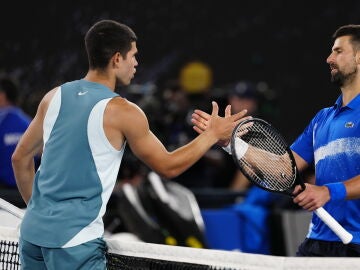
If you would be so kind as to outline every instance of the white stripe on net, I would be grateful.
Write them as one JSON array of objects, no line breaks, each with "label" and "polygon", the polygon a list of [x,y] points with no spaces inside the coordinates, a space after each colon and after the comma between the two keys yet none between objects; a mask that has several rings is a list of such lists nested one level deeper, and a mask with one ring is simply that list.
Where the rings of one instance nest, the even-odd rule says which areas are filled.
[{"label": "white stripe on net", "polygon": [[351,270],[358,269],[359,265],[359,258],[312,258],[290,257],[276,256],[244,253],[235,251],[227,251],[203,249],[155,244],[136,242],[123,241],[108,239],[106,241],[109,247],[109,253],[142,258],[150,258],[154,259],[188,263],[196,264],[209,265],[216,269],[249,270],[340,270]]},{"label": "white stripe on net", "polygon": [[0,240],[9,241],[18,242],[19,236],[19,230],[18,228],[14,228],[6,226],[0,226]]},{"label": "white stripe on net", "polygon": [[264,270],[283,269],[282,267],[285,257],[279,257],[255,254],[248,254],[235,251],[227,251],[203,249],[195,248],[154,244],[139,242],[125,242],[117,240],[106,239],[110,253],[128,256],[149,258],[153,259],[187,263],[205,265],[211,266],[215,269],[254,270]]},{"label": "white stripe on net", "polygon": [[13,205],[5,200],[1,198],[0,199],[0,209],[6,210],[6,211],[10,213],[14,216],[20,219],[22,219],[24,215],[25,211]]},{"label": "white stripe on net", "polygon": [[[135,241],[128,241],[120,240],[114,236],[109,236],[105,239],[109,248],[109,253],[135,257],[163,260],[206,265],[212,266],[212,269],[251,270],[337,270],[353,270],[358,268],[360,262],[358,258],[313,258],[289,257],[253,254],[249,254],[236,251],[230,251],[203,249],[155,244],[146,243]],[[19,229],[15,227],[0,226],[0,241],[7,241],[17,244],[19,236]],[[10,204],[6,204],[10,210],[19,216],[23,215],[24,211]],[[10,257],[15,264],[19,261],[18,255]],[[0,258],[5,255],[1,249]],[[18,269],[16,266],[10,269]],[[0,264],[0,269],[2,269],[2,264]]]},{"label": "white stripe on net", "polygon": [[[187,263],[207,265],[212,266],[212,269],[252,270],[340,270],[351,270],[358,269],[359,263],[359,258],[313,258],[289,257],[242,253],[235,251],[230,251],[214,250],[184,247],[145,243],[134,241],[124,241],[109,237],[105,239],[109,248],[109,252],[115,254],[136,257]],[[18,242],[18,230],[14,228],[4,227],[0,227],[0,240]]]}]

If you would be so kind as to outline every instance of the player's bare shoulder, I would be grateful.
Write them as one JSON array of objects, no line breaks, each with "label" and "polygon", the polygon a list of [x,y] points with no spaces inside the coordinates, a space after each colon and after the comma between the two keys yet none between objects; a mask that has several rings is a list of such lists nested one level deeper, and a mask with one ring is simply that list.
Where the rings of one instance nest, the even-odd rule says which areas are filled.
[{"label": "player's bare shoulder", "polygon": [[49,103],[55,94],[59,89],[61,87],[56,87],[54,88],[49,91],[44,95],[43,100],[45,103]]},{"label": "player's bare shoulder", "polygon": [[46,93],[43,97],[38,107],[38,111],[37,114],[45,115],[46,112],[52,99],[57,91],[58,91],[60,87],[56,87]]},{"label": "player's bare shoulder", "polygon": [[125,98],[120,97],[116,97],[111,100],[108,104],[106,108],[106,117],[121,119],[121,122],[125,122],[129,121],[133,123],[140,120],[145,120],[146,118],[145,114],[139,106]]},{"label": "player's bare shoulder", "polygon": [[125,138],[130,141],[132,137],[133,138],[144,129],[147,130],[149,128],[147,119],[143,111],[137,105],[130,101],[121,97],[117,97],[110,100],[107,105],[105,110],[104,117],[104,127],[105,133],[107,137],[113,146],[117,148],[122,145]]}]

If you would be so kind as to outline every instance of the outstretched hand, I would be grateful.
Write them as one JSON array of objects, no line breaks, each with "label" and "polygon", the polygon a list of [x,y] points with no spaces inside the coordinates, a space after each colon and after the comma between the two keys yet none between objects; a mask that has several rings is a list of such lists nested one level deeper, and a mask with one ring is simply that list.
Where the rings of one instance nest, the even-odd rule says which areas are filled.
[{"label": "outstretched hand", "polygon": [[196,132],[200,134],[207,130],[207,129],[213,125],[216,120],[221,122],[223,122],[220,127],[222,128],[222,133],[223,133],[217,143],[218,145],[223,147],[227,145],[230,141],[233,129],[235,128],[238,123],[247,119],[251,118],[251,116],[245,117],[247,111],[246,109],[232,115],[231,112],[231,105],[227,105],[225,109],[225,113],[223,117],[218,116],[218,112],[219,108],[216,102],[212,102],[213,108],[211,115],[201,110],[196,109],[192,115],[191,121],[194,125],[193,128]]}]

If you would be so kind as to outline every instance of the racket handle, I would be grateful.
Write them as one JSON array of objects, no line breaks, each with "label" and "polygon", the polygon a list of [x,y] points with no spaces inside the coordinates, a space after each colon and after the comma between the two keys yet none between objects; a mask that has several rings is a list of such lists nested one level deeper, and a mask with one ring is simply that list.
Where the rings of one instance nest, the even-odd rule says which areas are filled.
[{"label": "racket handle", "polygon": [[320,207],[314,211],[317,216],[337,235],[341,240],[344,244],[346,244],[350,243],[353,237],[353,235],[348,232],[322,207]]}]

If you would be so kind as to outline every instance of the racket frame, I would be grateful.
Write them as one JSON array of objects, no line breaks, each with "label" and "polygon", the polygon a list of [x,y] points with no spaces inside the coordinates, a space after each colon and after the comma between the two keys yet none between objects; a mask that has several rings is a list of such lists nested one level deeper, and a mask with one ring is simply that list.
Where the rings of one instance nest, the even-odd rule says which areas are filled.
[{"label": "racket frame", "polygon": [[[302,189],[300,192],[304,191],[306,187],[302,178],[301,177],[296,165],[295,159],[289,146],[286,142],[281,134],[271,124],[264,120],[259,118],[251,118],[253,119],[248,119],[241,122],[234,128],[231,138],[231,152],[235,163],[240,170],[246,177],[250,182],[267,191],[272,192],[284,194],[293,197],[297,196],[298,194],[294,195],[293,192],[295,185],[301,185]],[[241,165],[236,155],[235,146],[235,140],[238,133],[239,128],[244,125],[251,122],[256,122],[254,121],[262,122],[262,123],[271,127],[274,132],[278,135],[279,139],[283,141],[286,146],[286,150],[292,163],[294,171],[294,177],[293,181],[292,186],[285,190],[276,190],[267,188],[261,185],[254,180],[244,169]],[[354,236],[350,233],[340,224],[322,207],[320,207],[313,212],[337,235],[345,245],[351,242]]]}]

